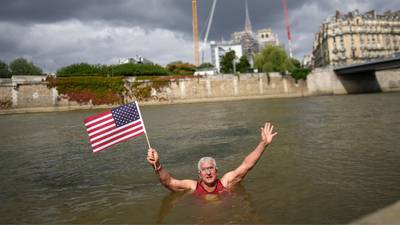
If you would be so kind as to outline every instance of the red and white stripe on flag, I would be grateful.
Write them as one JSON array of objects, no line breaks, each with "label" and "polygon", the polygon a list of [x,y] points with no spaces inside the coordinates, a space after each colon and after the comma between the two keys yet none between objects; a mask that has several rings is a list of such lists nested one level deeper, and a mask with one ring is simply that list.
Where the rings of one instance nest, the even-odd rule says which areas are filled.
[{"label": "red and white stripe on flag", "polygon": [[89,139],[93,152],[98,152],[103,150],[109,147],[141,135],[146,132],[144,125],[137,102],[133,102],[119,107],[114,108],[105,112],[100,113],[89,117],[84,120],[85,125],[89,136]]}]

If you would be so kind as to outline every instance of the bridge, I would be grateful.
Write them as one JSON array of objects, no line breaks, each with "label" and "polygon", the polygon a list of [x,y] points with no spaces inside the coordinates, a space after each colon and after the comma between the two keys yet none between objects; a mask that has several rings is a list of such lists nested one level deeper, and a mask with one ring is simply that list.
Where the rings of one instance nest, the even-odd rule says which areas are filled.
[{"label": "bridge", "polygon": [[346,66],[335,68],[334,71],[337,75],[346,75],[365,74],[369,74],[373,73],[377,71],[395,69],[400,68],[400,55],[397,55],[396,57],[388,59],[385,59],[368,62],[369,63],[358,64]]},{"label": "bridge", "polygon": [[395,57],[387,59],[383,59],[360,64],[343,66],[335,68],[331,66],[316,68],[307,76],[307,86],[309,94],[348,94],[357,93],[380,92],[400,91],[400,55],[396,55]]}]

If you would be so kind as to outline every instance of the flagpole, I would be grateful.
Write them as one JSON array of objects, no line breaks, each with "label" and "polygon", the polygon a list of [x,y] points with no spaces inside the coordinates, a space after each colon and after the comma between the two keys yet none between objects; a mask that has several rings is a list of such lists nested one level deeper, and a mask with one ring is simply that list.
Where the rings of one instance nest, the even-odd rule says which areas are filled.
[{"label": "flagpole", "polygon": [[145,130],[145,135],[146,139],[149,149],[151,148],[151,147],[148,136],[146,131]]},{"label": "flagpole", "polygon": [[[135,101],[136,107],[138,110],[140,117],[142,121],[145,135],[146,139],[149,149],[151,149],[151,147],[147,133],[146,127],[145,126],[143,117],[142,117],[140,109],[137,101]],[[154,162],[153,166],[156,171],[156,165]]]}]

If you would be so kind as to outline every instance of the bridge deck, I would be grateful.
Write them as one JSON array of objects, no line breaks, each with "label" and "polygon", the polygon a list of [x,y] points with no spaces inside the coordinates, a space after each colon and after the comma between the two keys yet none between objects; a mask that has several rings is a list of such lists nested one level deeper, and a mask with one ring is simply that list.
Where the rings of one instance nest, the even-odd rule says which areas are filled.
[{"label": "bridge deck", "polygon": [[375,61],[361,64],[352,65],[340,67],[334,69],[334,72],[339,75],[348,75],[357,73],[374,71],[385,70],[391,69],[400,68],[400,56],[398,56],[393,58],[380,60]]}]

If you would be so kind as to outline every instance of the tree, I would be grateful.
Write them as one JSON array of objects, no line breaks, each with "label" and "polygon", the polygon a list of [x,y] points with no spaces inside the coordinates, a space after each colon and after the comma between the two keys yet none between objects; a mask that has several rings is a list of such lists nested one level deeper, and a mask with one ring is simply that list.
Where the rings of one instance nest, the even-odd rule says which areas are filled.
[{"label": "tree", "polygon": [[291,60],[287,55],[283,48],[275,46],[269,45],[268,45],[258,54],[256,54],[255,59],[255,65],[259,71],[266,72],[266,73],[271,72],[275,72],[286,73],[286,71],[290,71],[295,68]]},{"label": "tree", "polygon": [[249,62],[246,56],[244,54],[240,59],[238,64],[237,65],[237,71],[241,72],[239,73],[244,73],[249,72],[249,71],[251,67]]},{"label": "tree", "polygon": [[234,50],[232,50],[228,52],[222,57],[220,64],[221,64],[221,72],[224,73],[233,73],[233,63],[235,59],[236,55]]},{"label": "tree", "polygon": [[305,80],[310,73],[311,71],[311,69],[307,68],[296,68],[290,71],[291,72],[291,76],[295,79],[296,83],[299,79],[301,79]]},{"label": "tree", "polygon": [[22,58],[17,58],[10,63],[10,68],[12,76],[13,75],[41,75],[43,74],[42,69],[36,66],[31,62],[28,62],[26,59]]},{"label": "tree", "polygon": [[4,62],[0,60],[0,78],[10,78],[11,76],[11,74],[9,70],[8,65]]},{"label": "tree", "polygon": [[302,66],[301,67],[301,62],[298,60],[294,58],[290,58],[291,63],[293,64],[295,68],[301,68]]},{"label": "tree", "polygon": [[80,63],[72,64],[71,65],[63,67],[57,70],[56,74],[61,77],[62,76],[83,76],[100,75],[96,73],[99,71],[95,71],[95,67],[87,63],[82,63],[84,62]]},{"label": "tree", "polygon": [[200,69],[209,68],[214,68],[214,65],[208,62],[204,63],[203,63],[196,68]]},{"label": "tree", "polygon": [[188,63],[185,63],[181,61],[170,62],[166,67],[167,69],[174,74],[179,75],[193,75],[193,74],[196,70],[196,66],[192,64]]}]

